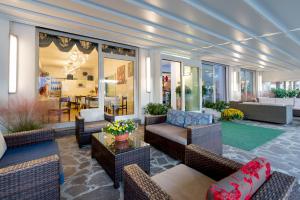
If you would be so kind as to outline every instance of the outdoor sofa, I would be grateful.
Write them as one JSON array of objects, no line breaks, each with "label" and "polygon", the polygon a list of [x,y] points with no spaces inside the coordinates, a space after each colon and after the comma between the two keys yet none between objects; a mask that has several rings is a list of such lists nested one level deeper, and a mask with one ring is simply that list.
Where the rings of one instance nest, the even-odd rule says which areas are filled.
[{"label": "outdoor sofa", "polygon": [[[185,160],[185,146],[191,144],[196,144],[203,147],[208,149],[218,154],[222,155],[222,140],[221,127],[220,123],[213,123],[213,116],[208,114],[200,113],[196,113],[180,111],[170,111],[185,115],[183,121],[187,120],[187,116],[191,114],[195,120],[197,117],[201,117],[194,124],[190,123],[186,126],[184,126],[185,121],[179,125],[175,125],[169,122],[168,117],[170,110],[167,115],[149,116],[145,116],[144,136],[144,140],[156,148],[166,153],[176,159],[183,161]],[[201,123],[204,118],[206,122]]]},{"label": "outdoor sofa", "polygon": [[295,98],[297,97],[291,98],[281,98],[263,97],[259,97],[258,100],[259,103],[267,104],[278,105],[291,105],[293,108],[293,116],[296,117],[300,117],[300,98]]},{"label": "outdoor sofa", "polygon": [[[212,184],[219,182],[230,175],[239,171],[243,165],[237,162],[230,160],[193,144],[186,147],[185,165],[181,164],[155,175],[151,177],[149,176],[135,164],[125,166],[124,171],[124,200],[154,200],[158,199],[163,200],[175,200],[179,199],[192,200],[202,200],[207,199],[208,190],[210,189]],[[288,199],[288,198],[293,187],[296,182],[296,178],[276,171],[272,173],[270,172],[269,177],[265,180],[261,180],[261,185],[257,185],[258,188],[252,196],[251,200],[279,200]],[[244,188],[238,188],[239,190]]]},{"label": "outdoor sofa", "polygon": [[42,129],[37,130],[7,134],[3,135],[7,146],[7,149],[0,161],[0,200],[9,199],[51,200],[60,199],[60,185],[63,181],[63,171],[60,167],[58,146],[54,139],[54,130],[50,129]]},{"label": "outdoor sofa", "polygon": [[282,105],[270,104],[251,102],[230,102],[230,107],[235,108],[241,110],[244,114],[245,115],[245,119],[267,122],[281,124],[289,124],[292,122],[293,118],[293,109],[291,105]]}]

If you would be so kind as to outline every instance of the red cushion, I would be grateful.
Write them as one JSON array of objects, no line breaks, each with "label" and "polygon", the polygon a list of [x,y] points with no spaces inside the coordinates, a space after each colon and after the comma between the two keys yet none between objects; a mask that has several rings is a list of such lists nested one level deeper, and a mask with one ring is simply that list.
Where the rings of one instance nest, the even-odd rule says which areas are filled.
[{"label": "red cushion", "polygon": [[257,190],[270,176],[271,170],[270,163],[266,159],[262,158],[255,158],[242,167],[241,169],[229,176],[211,185],[208,191],[207,195],[207,199],[212,200],[247,200],[251,198],[251,197]]}]

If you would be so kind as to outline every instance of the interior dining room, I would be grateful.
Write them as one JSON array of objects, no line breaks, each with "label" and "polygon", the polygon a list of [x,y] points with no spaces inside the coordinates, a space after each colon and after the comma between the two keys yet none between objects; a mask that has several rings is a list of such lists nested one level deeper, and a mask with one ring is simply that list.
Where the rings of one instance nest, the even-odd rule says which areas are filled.
[{"label": "interior dining room", "polygon": [[50,123],[73,121],[75,120],[75,116],[79,113],[81,109],[98,108],[99,104],[98,97],[98,85],[99,71],[98,44],[86,41],[39,32],[39,77],[38,86],[39,100],[45,104],[48,109],[48,115],[46,120]]}]

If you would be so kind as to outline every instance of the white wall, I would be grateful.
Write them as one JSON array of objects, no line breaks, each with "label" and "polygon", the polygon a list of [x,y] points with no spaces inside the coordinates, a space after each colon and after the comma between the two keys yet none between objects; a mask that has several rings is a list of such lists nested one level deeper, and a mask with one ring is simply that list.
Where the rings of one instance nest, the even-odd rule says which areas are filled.
[{"label": "white wall", "polygon": [[1,29],[0,34],[0,79],[0,106],[4,106],[7,105],[8,97],[8,78],[9,52],[9,21],[8,19],[0,18],[0,25]]},{"label": "white wall", "polygon": [[12,21],[10,29],[11,33],[12,33],[18,37],[19,44],[18,49],[19,47],[18,56],[18,74],[17,93],[10,95],[10,98],[15,98],[16,96],[20,98],[36,98],[37,88],[36,90],[37,82],[37,78],[36,55],[36,31],[34,26],[24,25],[26,24],[14,23]]}]

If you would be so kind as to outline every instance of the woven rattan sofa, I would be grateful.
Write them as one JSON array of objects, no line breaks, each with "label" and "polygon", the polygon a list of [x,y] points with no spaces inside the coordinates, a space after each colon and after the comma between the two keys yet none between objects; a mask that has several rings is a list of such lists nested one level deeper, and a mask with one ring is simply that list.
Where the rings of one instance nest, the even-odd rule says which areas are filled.
[{"label": "woven rattan sofa", "polygon": [[230,107],[235,108],[241,110],[244,114],[246,119],[258,121],[274,123],[283,124],[290,124],[293,120],[293,109],[292,105],[267,104],[263,103],[251,102],[230,102]]},{"label": "woven rattan sofa", "polygon": [[[225,158],[199,147],[195,145],[188,145],[185,154],[185,165],[178,165],[154,176],[150,177],[136,165],[129,165],[124,167],[124,196],[125,200],[154,200],[158,199],[162,200],[181,199],[191,200],[195,199],[199,200],[206,199],[206,194],[210,184],[214,181],[218,181],[228,176],[241,168],[242,164]],[[287,199],[290,194],[291,190],[296,182],[295,178],[279,172],[274,171],[268,180],[264,182],[254,194],[251,199],[268,200],[272,199],[276,200]]]},{"label": "woven rattan sofa", "polygon": [[54,140],[54,130],[50,129],[42,129],[38,130],[22,132],[3,135],[8,148],[0,161],[0,200],[9,199],[20,199],[41,200],[39,199],[47,200],[47,199],[51,200],[60,199],[60,174],[58,148],[57,144]]},{"label": "woven rattan sofa", "polygon": [[144,136],[144,140],[156,148],[179,160],[184,161],[185,153],[185,146],[189,144],[196,144],[208,149],[218,154],[222,154],[222,139],[221,128],[220,123],[215,123],[207,125],[196,125],[185,127],[187,128],[180,127],[166,123],[167,117],[166,115],[150,116],[150,115],[145,117]]}]

